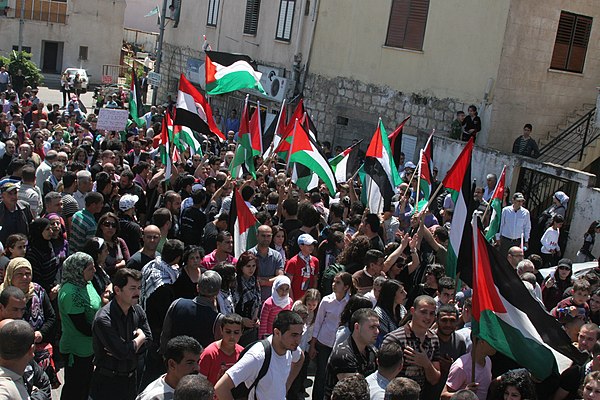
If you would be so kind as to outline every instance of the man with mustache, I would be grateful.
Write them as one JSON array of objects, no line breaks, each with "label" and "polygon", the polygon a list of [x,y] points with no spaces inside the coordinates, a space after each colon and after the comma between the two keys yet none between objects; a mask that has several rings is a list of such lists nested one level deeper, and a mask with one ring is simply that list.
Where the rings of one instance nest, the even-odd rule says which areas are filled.
[{"label": "man with mustache", "polygon": [[146,342],[152,340],[151,333],[144,310],[138,303],[141,285],[141,271],[126,268],[121,268],[114,274],[113,281],[114,299],[97,312],[93,322],[92,329],[95,368],[90,391],[90,398],[96,400],[134,400],[137,394],[136,371],[138,364],[138,355],[144,351]]}]

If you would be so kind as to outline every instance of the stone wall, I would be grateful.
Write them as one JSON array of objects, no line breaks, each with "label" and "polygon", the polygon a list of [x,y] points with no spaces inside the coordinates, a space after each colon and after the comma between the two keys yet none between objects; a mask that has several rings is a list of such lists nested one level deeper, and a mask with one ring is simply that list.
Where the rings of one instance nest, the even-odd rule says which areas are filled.
[{"label": "stone wall", "polygon": [[407,122],[405,130],[408,133],[429,132],[436,128],[436,134],[447,136],[457,110],[466,111],[469,105],[452,98],[439,99],[425,93],[406,93],[392,89],[342,77],[330,78],[310,73],[306,80],[304,90],[305,101],[319,132],[319,139],[332,141],[333,145],[345,146],[355,138],[368,140],[372,135],[377,125],[378,118],[381,117],[389,134],[402,120],[410,115],[411,119]]}]

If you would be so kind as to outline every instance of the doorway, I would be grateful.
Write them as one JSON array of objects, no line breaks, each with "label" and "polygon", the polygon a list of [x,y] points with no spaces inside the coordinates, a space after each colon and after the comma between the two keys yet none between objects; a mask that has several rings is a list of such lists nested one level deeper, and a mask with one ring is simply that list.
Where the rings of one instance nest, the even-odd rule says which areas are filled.
[{"label": "doorway", "polygon": [[62,64],[63,42],[42,41],[42,61],[41,63],[43,72],[60,74],[62,68]]}]

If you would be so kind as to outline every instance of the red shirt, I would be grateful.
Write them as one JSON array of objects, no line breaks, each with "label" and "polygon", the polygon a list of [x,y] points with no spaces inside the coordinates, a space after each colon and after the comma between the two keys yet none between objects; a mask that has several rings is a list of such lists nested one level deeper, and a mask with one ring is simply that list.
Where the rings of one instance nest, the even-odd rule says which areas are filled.
[{"label": "red shirt", "polygon": [[296,300],[300,300],[304,294],[309,288],[315,288],[319,269],[319,262],[317,258],[311,255],[310,258],[309,268],[307,268],[307,262],[301,257],[301,253],[299,253],[287,261],[285,268],[285,273],[291,278],[291,286],[292,298]]},{"label": "red shirt", "polygon": [[243,349],[243,347],[236,343],[236,345],[234,354],[230,356],[225,354],[217,345],[217,342],[214,342],[205,348],[201,355],[199,363],[199,372],[203,375],[207,377],[208,381],[215,385],[224,373],[232,366],[236,363]]}]

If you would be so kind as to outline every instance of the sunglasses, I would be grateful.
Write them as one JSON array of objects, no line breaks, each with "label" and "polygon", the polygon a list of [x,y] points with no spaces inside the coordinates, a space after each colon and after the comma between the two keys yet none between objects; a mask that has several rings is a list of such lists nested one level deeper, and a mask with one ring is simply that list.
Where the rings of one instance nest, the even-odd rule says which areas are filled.
[{"label": "sunglasses", "polygon": [[565,270],[570,271],[571,269],[569,267],[565,266],[560,266],[559,265],[558,270]]},{"label": "sunglasses", "polygon": [[116,228],[117,227],[117,223],[115,222],[105,222],[104,221],[103,226],[112,228]]}]

